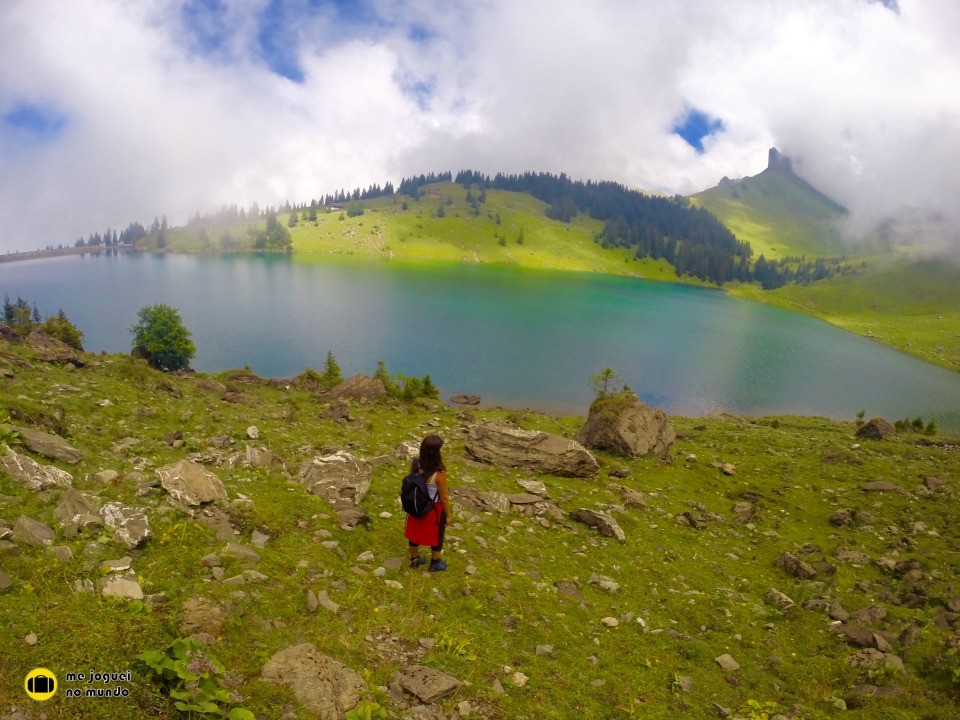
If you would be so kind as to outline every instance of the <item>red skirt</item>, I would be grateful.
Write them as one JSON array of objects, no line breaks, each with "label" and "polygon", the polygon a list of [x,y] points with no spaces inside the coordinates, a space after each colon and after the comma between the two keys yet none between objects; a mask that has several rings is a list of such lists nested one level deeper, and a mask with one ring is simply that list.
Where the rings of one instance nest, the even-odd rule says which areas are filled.
[{"label": "red skirt", "polygon": [[405,533],[406,539],[418,545],[435,546],[439,544],[439,535],[442,512],[442,507],[438,502],[431,511],[421,518],[416,518],[407,514]]}]

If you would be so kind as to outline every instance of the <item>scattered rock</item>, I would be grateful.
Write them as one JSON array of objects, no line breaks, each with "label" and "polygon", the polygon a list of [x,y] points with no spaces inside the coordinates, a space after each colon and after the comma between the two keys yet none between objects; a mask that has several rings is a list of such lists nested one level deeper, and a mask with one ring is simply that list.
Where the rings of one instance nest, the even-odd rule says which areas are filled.
[{"label": "scattered rock", "polygon": [[318,604],[334,614],[338,613],[341,607],[329,597],[327,590],[322,590],[316,593],[316,596]]},{"label": "scattered rock", "polygon": [[817,575],[816,571],[809,565],[788,552],[783,552],[776,561],[775,565],[779,567],[789,574],[803,580],[807,580]]},{"label": "scattered rock", "polygon": [[894,492],[903,494],[904,490],[899,486],[893,483],[886,481],[876,481],[867,483],[861,487],[863,492],[874,493],[881,493]]},{"label": "scattered rock", "polygon": [[30,428],[20,427],[18,429],[20,438],[24,445],[31,451],[53,460],[58,460],[72,464],[79,462],[83,455],[81,451],[69,445],[66,440],[57,435]]},{"label": "scattered rock", "polygon": [[616,627],[620,624],[618,619],[613,617],[605,617],[600,621],[607,627],[612,628]]},{"label": "scattered rock", "polygon": [[121,573],[108,575],[100,580],[100,587],[102,595],[137,600],[143,600],[144,594],[137,579],[136,573],[129,571]]},{"label": "scattered rock", "polygon": [[343,381],[327,393],[327,397],[334,399],[349,398],[371,402],[375,402],[386,396],[386,388],[380,379],[361,374],[358,374]]},{"label": "scattered rock", "polygon": [[450,397],[450,402],[455,404],[468,405],[479,405],[481,401],[481,397],[477,395],[455,395]]},{"label": "scattered rock", "polygon": [[604,450],[616,455],[627,457],[637,457],[651,453],[662,456],[666,454],[676,438],[675,432],[662,410],[650,408],[631,392],[622,392],[598,398],[591,404],[587,420],[577,437],[578,442],[593,449]]},{"label": "scattered rock", "polygon": [[270,536],[263,533],[256,529],[254,529],[251,534],[251,544],[255,547],[263,549],[270,538]]},{"label": "scattered rock", "polygon": [[401,673],[400,681],[404,689],[419,698],[422,703],[432,703],[454,693],[464,684],[455,678],[441,671],[421,665],[414,665],[404,669]]},{"label": "scattered rock", "polygon": [[123,543],[129,548],[135,548],[145,540],[151,533],[147,517],[143,511],[114,502],[103,506],[101,513],[104,523],[115,530],[115,539]]},{"label": "scattered rock", "polygon": [[715,662],[719,665],[721,669],[728,671],[735,671],[741,668],[739,665],[728,653],[715,658]]},{"label": "scattered rock", "polygon": [[757,511],[757,507],[752,503],[744,501],[740,501],[735,503],[732,510],[733,514],[733,520],[735,524],[744,524],[750,521],[755,515]]},{"label": "scattered rock", "polygon": [[765,594],[765,597],[775,606],[783,612],[793,609],[795,605],[794,601],[789,596],[774,588],[769,588]]},{"label": "scattered rock", "polygon": [[579,477],[591,477],[598,472],[599,466],[592,454],[580,444],[557,435],[531,430],[525,430],[505,421],[491,421],[470,427],[464,449],[476,460],[511,467],[516,467],[564,476]]},{"label": "scattered rock", "polygon": [[13,528],[12,537],[14,541],[35,547],[51,546],[55,536],[55,532],[48,526],[38,521],[32,519],[22,514],[18,519]]},{"label": "scattered rock", "polygon": [[736,471],[735,465],[729,463],[725,463],[721,465],[721,470],[723,474],[730,476],[734,475]]},{"label": "scattered rock", "polygon": [[259,563],[260,557],[256,551],[249,547],[240,543],[232,542],[228,542],[221,554],[238,559],[242,562],[254,564]]},{"label": "scattered rock", "polygon": [[215,636],[219,635],[227,616],[226,612],[218,605],[208,598],[200,596],[195,596],[185,600],[182,607],[183,611],[180,632],[185,636],[201,633],[207,633]]},{"label": "scattered rock", "polygon": [[260,432],[256,425],[252,425],[247,428],[246,433],[248,439],[255,440],[259,439],[260,435]]},{"label": "scattered rock", "polygon": [[371,485],[372,467],[363,460],[345,451],[339,451],[330,455],[314,457],[301,465],[297,479],[310,493],[322,496],[331,501],[342,499],[347,500],[356,505],[361,502],[369,490]]},{"label": "scattered rock", "polygon": [[456,505],[464,507],[480,512],[494,512],[500,514],[508,514],[511,506],[507,495],[496,491],[482,491],[470,486],[458,485],[450,489],[450,496],[456,501]]},{"label": "scattered rock", "polygon": [[61,524],[68,535],[87,527],[98,527],[103,524],[100,516],[101,508],[94,500],[70,486],[60,495],[60,502],[54,512],[54,516]]},{"label": "scattered rock", "polygon": [[829,522],[839,527],[849,525],[853,519],[853,511],[845,508],[836,511],[829,519]]},{"label": "scattered rock", "polygon": [[862,426],[856,431],[856,437],[864,439],[871,439],[884,440],[892,438],[896,436],[897,432],[895,427],[881,417],[875,417]]},{"label": "scattered rock", "polygon": [[3,570],[0,570],[0,593],[3,593],[7,591],[13,586],[13,582],[6,574]]},{"label": "scattered rock", "polygon": [[275,653],[263,667],[261,673],[262,679],[291,687],[298,700],[312,713],[321,718],[341,718],[358,704],[362,694],[366,689],[366,684],[362,676],[335,660],[320,653],[313,644],[307,643],[288,647]]},{"label": "scattered rock", "polygon": [[42,465],[25,455],[18,454],[12,449],[8,449],[7,454],[0,459],[0,467],[6,470],[14,481],[24,484],[30,489],[40,491],[55,486],[71,486],[73,478],[71,474],[53,466]]},{"label": "scattered rock", "polygon": [[532,480],[518,479],[517,482],[526,492],[540,497],[544,499],[549,499],[550,496],[544,482],[537,480]]},{"label": "scattered rock", "polygon": [[306,609],[311,613],[315,612],[318,608],[319,604],[317,598],[315,594],[312,590],[308,589],[305,592],[305,601]]},{"label": "scattered rock", "polygon": [[647,509],[648,507],[646,496],[643,492],[626,487],[621,487],[620,490],[623,500],[625,506],[632,508]]},{"label": "scattered rock", "polygon": [[621,543],[626,543],[625,534],[616,521],[609,515],[605,513],[585,508],[580,508],[570,513],[571,519],[584,523],[598,530],[602,536],[614,538]]},{"label": "scattered rock", "polygon": [[870,557],[865,553],[856,550],[852,550],[842,546],[838,546],[833,554],[837,561],[845,563],[850,563],[860,565],[868,565],[870,562]]},{"label": "scattered rock", "polygon": [[164,466],[155,471],[163,488],[175,499],[188,505],[194,506],[213,501],[227,499],[227,495],[222,483],[218,477],[198,463],[190,460],[183,460]]}]

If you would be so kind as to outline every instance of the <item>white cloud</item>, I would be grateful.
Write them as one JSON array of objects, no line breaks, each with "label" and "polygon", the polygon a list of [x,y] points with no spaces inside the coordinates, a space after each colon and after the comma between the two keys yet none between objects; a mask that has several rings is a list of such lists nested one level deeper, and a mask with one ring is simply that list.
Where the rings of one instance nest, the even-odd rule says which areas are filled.
[{"label": "white cloud", "polygon": [[[806,178],[854,210],[862,228],[903,205],[928,205],[951,216],[960,179],[960,97],[953,86],[960,75],[960,10],[954,3],[902,0],[899,14],[864,0],[808,0],[804,2],[692,0],[642,4],[611,0],[575,2],[371,2],[367,8],[382,21],[365,26],[338,16],[332,7],[311,16],[304,5],[282,28],[305,79],[298,84],[271,72],[256,41],[265,2],[230,4],[196,36],[186,27],[182,1],[75,0],[69,3],[10,0],[0,7],[0,117],[21,103],[55,109],[67,122],[57,141],[26,143],[0,131],[0,249],[32,248],[167,213],[173,223],[226,202],[273,204],[421,172],[470,167],[487,172],[546,170],[670,192],[693,192],[728,177],[761,171],[769,145],[797,158]],[[725,131],[705,140],[701,155],[672,133],[673,123],[691,106],[723,120]],[[219,37],[218,49],[204,53],[198,37]],[[431,90],[418,98],[411,89],[416,82]]]}]

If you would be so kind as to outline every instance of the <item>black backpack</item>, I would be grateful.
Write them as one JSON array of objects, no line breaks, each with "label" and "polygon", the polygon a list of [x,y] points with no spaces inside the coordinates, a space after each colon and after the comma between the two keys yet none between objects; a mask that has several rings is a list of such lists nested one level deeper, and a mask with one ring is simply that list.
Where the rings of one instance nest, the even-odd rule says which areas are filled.
[{"label": "black backpack", "polygon": [[400,493],[401,505],[406,513],[416,518],[422,518],[434,509],[436,503],[430,496],[426,484],[426,478],[419,472],[412,472],[403,479]]}]

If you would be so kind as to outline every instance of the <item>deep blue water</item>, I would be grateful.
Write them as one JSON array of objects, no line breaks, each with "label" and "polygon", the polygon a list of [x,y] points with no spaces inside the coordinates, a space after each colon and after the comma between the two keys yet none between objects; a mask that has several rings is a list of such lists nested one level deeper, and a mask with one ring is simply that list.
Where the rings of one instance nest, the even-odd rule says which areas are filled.
[{"label": "deep blue water", "polygon": [[585,415],[592,393],[587,378],[606,367],[614,368],[645,401],[671,413],[697,415],[723,410],[740,414],[810,414],[850,420],[858,410],[892,419],[917,416],[936,419],[940,427],[960,427],[960,376],[809,317],[729,297],[716,290],[595,274],[526,270],[495,266],[284,256],[202,256],[133,254],[114,256],[75,256],[0,265],[0,292],[34,301],[45,315],[61,307],[84,333],[87,350],[130,351],[130,328],[140,307],[161,302],[178,307],[199,351],[192,366],[203,372],[247,365],[263,376],[289,377],[309,366],[321,368],[328,350],[333,351],[345,374],[372,373],[382,358],[391,372],[429,375],[445,396],[460,393],[481,394],[485,403]]}]

